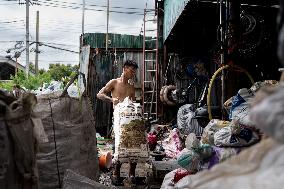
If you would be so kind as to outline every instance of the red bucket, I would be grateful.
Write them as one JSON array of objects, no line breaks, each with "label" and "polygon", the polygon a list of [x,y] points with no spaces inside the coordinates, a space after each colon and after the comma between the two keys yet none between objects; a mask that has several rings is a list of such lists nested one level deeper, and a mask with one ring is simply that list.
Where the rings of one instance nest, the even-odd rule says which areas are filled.
[{"label": "red bucket", "polygon": [[99,165],[101,169],[109,169],[111,167],[112,161],[112,156],[110,152],[108,151],[104,151],[106,152],[101,152],[100,154],[99,161]]}]

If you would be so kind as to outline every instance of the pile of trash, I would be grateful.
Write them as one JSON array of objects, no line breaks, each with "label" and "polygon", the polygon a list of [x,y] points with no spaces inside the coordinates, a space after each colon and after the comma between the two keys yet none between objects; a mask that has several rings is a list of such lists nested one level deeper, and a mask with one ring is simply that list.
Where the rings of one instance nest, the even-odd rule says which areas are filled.
[{"label": "pile of trash", "polygon": [[[64,86],[63,82],[59,81],[51,81],[50,84],[45,83],[43,86],[44,87],[39,87],[37,90],[33,91],[31,91],[37,95],[48,94],[49,94],[57,92],[62,92],[64,90]],[[78,87],[75,83],[73,83],[68,87],[67,91],[69,96],[72,97],[79,97],[80,91]]]},{"label": "pile of trash", "polygon": [[[193,189],[214,188],[225,189],[230,188],[234,189],[241,188],[247,189],[270,188],[282,188],[284,181],[283,167],[284,147],[283,143],[284,129],[283,125],[284,105],[284,85],[280,84],[278,87],[261,90],[256,96],[258,103],[253,105],[249,114],[250,121],[254,124],[256,128],[260,129],[264,134],[261,141],[257,144],[248,148],[244,149],[237,155],[224,162],[217,165],[208,170],[200,172],[194,175],[187,175],[174,185],[166,184],[161,188],[186,188]],[[169,177],[164,180],[170,180]],[[267,95],[268,97],[264,99]]]},{"label": "pile of trash", "polygon": [[[172,160],[176,161],[180,167],[166,174],[161,188],[182,188],[188,185],[188,178],[194,177],[201,172],[213,169],[220,164],[226,163],[228,159],[237,156],[247,149],[253,148],[255,144],[260,142],[263,137],[263,129],[259,129],[259,123],[255,120],[251,119],[251,107],[259,103],[263,95],[263,90],[272,92],[266,88],[278,86],[278,82],[269,80],[270,81],[259,82],[255,83],[250,89],[240,89],[236,95],[228,100],[225,104],[228,110],[228,120],[212,119],[205,127],[198,122],[194,116],[194,110],[193,105],[186,105],[182,106],[177,120],[177,124],[173,127],[170,125],[166,126],[167,130],[153,126],[148,136],[148,143],[154,144],[154,151],[162,151],[166,154],[162,161],[167,161]],[[207,184],[205,188],[211,188]],[[202,178],[198,177],[201,183]],[[196,179],[190,179],[191,182]],[[198,185],[195,185],[191,188],[194,188]],[[188,107],[188,111],[184,110]],[[258,89],[265,88],[262,90]]]}]

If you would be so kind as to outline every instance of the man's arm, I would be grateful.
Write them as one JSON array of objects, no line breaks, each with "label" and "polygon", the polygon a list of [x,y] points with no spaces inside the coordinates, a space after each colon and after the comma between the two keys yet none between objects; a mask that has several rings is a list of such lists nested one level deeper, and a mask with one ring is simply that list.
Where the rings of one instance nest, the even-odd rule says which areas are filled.
[{"label": "man's arm", "polygon": [[115,85],[116,81],[114,78],[113,80],[111,80],[98,92],[97,97],[99,99],[104,101],[111,102],[112,104],[113,100],[113,99],[107,95],[107,94],[113,90]]},{"label": "man's arm", "polygon": [[132,101],[136,101],[135,94],[135,88],[134,85],[131,89],[130,98]]}]

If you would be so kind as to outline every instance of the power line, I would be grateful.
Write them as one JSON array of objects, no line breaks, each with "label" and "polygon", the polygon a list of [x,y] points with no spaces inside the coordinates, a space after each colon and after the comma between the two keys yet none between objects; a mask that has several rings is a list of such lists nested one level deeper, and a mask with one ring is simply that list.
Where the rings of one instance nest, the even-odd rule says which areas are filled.
[{"label": "power line", "polygon": [[24,22],[26,20],[13,20],[9,21],[0,21],[0,23],[11,23]]},{"label": "power line", "polygon": [[[67,27],[61,27],[61,25],[57,24],[59,25],[45,24],[41,24],[41,29],[43,29],[45,31],[65,32],[69,32],[71,31],[75,32],[79,34],[80,32],[80,26],[73,27],[68,29],[65,28]],[[125,26],[127,27],[119,26],[110,26],[109,28],[113,30],[117,30],[124,31],[126,30],[131,31],[135,30],[140,27],[130,27],[132,28]],[[104,25],[96,25],[98,26],[92,25],[87,25],[86,27],[86,31],[94,30],[99,29],[101,30],[106,28],[106,26]],[[9,30],[20,29],[24,29],[24,25],[23,23],[23,27],[17,26],[12,26],[10,29],[8,25],[4,27],[2,26],[4,25],[0,26],[0,30],[4,30],[8,29]],[[32,29],[34,29],[35,26],[32,25]],[[7,24],[6,22],[5,24]],[[53,27],[50,27],[51,26]]]},{"label": "power line", "polygon": [[[65,3],[61,4],[50,2],[42,1],[38,0],[40,6],[41,5],[51,7],[62,8],[77,9],[81,9],[81,8],[78,3],[78,6],[67,5],[63,4]],[[132,11],[124,12],[126,11],[120,11],[110,10],[110,12],[115,13],[124,14],[139,15],[143,15],[143,13],[142,12]],[[84,9],[87,10],[100,12],[104,12],[107,10],[100,9],[88,8]]]},{"label": "power line", "polygon": [[4,4],[0,3],[0,5],[14,5],[18,3],[2,3]]},{"label": "power line", "polygon": [[[37,0],[37,5],[41,5],[49,7],[59,8],[63,8],[76,9],[81,9],[81,5],[83,5],[78,3],[73,3],[62,1],[55,1],[47,0],[43,1]],[[143,13],[142,12],[132,11],[122,11],[110,10],[110,12],[115,13],[124,14],[139,15],[143,15]],[[104,12],[107,10],[100,9],[88,8],[84,9],[87,10],[100,12]],[[115,8],[122,8],[132,10],[139,10],[139,8],[127,7],[112,7]],[[92,5],[88,5],[91,7],[99,7],[103,8],[106,6]],[[71,4],[72,5],[67,5],[67,4]],[[7,1],[9,0],[5,0]],[[76,6],[73,6],[74,5]]]},{"label": "power line", "polygon": [[[52,0],[47,0],[44,2],[54,2],[64,4],[69,4],[82,6],[84,4],[80,3],[68,2],[64,1]],[[110,8],[119,9],[134,10],[143,10],[143,9],[136,7],[130,7],[114,6],[110,6]],[[107,8],[107,6],[105,5],[90,4],[86,3],[86,6],[94,7]],[[39,2],[43,2],[41,1],[39,0]]]},{"label": "power line", "polygon": [[39,42],[40,46],[44,46],[56,49],[65,51],[79,54],[79,52],[67,49],[54,46],[46,44]]},{"label": "power line", "polygon": [[[79,22],[77,23],[76,24],[70,22],[69,24],[67,21],[67,25],[65,22],[58,21],[58,23],[56,22],[51,22],[47,21],[47,23],[43,23],[41,24],[41,28],[43,28],[45,26],[52,26],[57,29],[66,29],[66,26],[72,26],[71,30],[72,29],[82,27],[80,26],[79,25],[80,23]],[[24,20],[20,20],[6,21],[1,21],[0,19],[0,23],[7,24],[11,24],[23,22],[23,27],[24,25]],[[104,24],[101,25],[89,24],[84,25],[89,28],[89,29],[102,27],[106,27],[106,25]],[[125,26],[125,27],[118,25],[113,25],[109,27],[111,28],[115,28],[128,29],[140,28],[138,27],[129,27]],[[62,27],[57,27],[57,26],[61,26]],[[33,25],[30,26],[34,27]],[[30,22],[33,23],[35,22]],[[54,23],[56,24],[53,24]]]}]

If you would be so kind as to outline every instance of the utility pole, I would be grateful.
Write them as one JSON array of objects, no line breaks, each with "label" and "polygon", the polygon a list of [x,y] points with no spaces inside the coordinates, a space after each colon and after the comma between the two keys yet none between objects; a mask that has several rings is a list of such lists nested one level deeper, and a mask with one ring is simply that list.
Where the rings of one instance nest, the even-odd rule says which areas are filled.
[{"label": "utility pole", "polygon": [[28,78],[29,70],[29,0],[26,0],[26,74]]},{"label": "utility pole", "polygon": [[36,14],[36,43],[35,58],[35,74],[38,75],[38,59],[39,47],[38,49],[39,45],[39,11],[37,11]]},{"label": "utility pole", "polygon": [[85,0],[83,0],[82,15],[82,32],[81,43],[80,47],[82,48],[83,47],[84,35],[84,27],[85,13]]},{"label": "utility pole", "polygon": [[17,69],[18,66],[17,57],[15,58],[16,62],[15,71],[15,77],[17,74],[18,67]]},{"label": "utility pole", "polygon": [[107,27],[106,40],[106,53],[108,50],[108,34],[109,20],[109,0],[107,0]]}]

